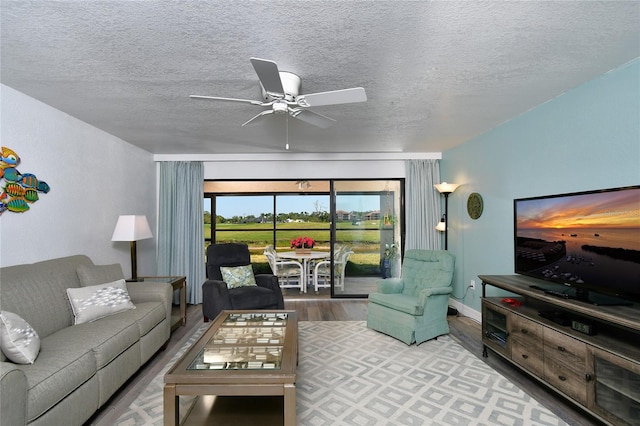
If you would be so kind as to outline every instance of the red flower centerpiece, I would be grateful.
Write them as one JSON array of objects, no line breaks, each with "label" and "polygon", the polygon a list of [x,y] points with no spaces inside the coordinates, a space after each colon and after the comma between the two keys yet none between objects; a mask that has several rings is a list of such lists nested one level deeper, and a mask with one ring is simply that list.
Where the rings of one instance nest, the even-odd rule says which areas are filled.
[{"label": "red flower centerpiece", "polygon": [[310,252],[310,249],[314,247],[315,242],[312,238],[305,236],[299,237],[292,240],[290,247],[296,249],[297,252],[301,251]]}]

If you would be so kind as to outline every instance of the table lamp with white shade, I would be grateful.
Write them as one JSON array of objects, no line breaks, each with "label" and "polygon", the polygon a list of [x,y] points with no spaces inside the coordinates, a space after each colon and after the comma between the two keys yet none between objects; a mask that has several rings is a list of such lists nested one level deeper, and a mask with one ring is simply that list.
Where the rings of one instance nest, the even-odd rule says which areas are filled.
[{"label": "table lamp with white shade", "polygon": [[132,280],[137,280],[137,252],[136,241],[151,238],[153,237],[152,233],[145,215],[120,215],[112,236],[111,241],[129,241],[131,249],[131,262]]}]

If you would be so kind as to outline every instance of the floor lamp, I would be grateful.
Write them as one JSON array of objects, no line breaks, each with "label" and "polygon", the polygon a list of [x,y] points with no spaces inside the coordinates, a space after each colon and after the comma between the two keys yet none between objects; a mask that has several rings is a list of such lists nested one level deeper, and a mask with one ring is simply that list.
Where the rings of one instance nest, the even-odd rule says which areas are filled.
[{"label": "floor lamp", "polygon": [[439,231],[444,232],[445,240],[445,250],[449,249],[448,248],[448,228],[447,224],[448,216],[448,196],[456,190],[460,185],[458,184],[452,184],[445,182],[438,184],[434,184],[434,186],[440,193],[444,195],[445,199],[445,213],[435,228]]},{"label": "floor lamp", "polygon": [[131,257],[131,264],[132,280],[137,281],[137,252],[136,241],[145,239],[152,238],[152,234],[146,217],[145,215],[120,215],[112,236],[112,241],[130,241]]}]

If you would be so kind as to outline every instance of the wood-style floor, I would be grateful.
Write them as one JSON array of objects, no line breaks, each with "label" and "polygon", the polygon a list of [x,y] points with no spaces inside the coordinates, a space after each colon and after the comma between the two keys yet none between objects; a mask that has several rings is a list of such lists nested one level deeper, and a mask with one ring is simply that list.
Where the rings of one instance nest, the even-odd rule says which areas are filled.
[{"label": "wood-style floor", "polygon": [[[588,426],[601,424],[587,414],[526,374],[490,352],[488,358],[482,358],[481,327],[475,320],[462,316],[448,316],[451,334],[463,347],[475,354],[493,368],[518,386],[551,411],[570,425]],[[187,326],[177,328],[172,334],[167,348],[157,354],[125,385],[111,399],[86,425],[111,426],[135,399],[138,394],[161,370],[175,353],[202,323],[201,305],[187,305]],[[287,299],[284,308],[298,311],[298,321],[366,321],[367,299]]]}]

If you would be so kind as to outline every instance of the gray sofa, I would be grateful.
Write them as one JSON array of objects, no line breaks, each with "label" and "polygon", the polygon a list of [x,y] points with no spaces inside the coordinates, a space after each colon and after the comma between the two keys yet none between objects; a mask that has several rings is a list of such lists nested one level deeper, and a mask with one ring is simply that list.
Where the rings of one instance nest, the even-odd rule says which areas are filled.
[{"label": "gray sofa", "polygon": [[67,288],[79,288],[122,279],[122,270],[119,265],[96,265],[86,256],[78,255],[29,264],[0,268],[0,310],[15,313],[28,322],[40,336],[40,352],[33,364],[15,364],[2,355],[0,366],[0,425],[81,425],[91,417],[116,391],[129,378],[165,344],[170,336],[172,288],[169,284],[144,282],[126,283],[127,291],[135,307],[91,322],[74,325],[74,315],[67,293]]}]

